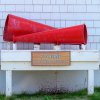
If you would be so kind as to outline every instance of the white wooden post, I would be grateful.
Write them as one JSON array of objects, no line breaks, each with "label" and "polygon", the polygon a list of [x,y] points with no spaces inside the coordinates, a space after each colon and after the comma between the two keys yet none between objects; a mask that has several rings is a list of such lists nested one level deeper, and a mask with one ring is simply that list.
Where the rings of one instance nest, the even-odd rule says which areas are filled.
[{"label": "white wooden post", "polygon": [[94,93],[94,70],[88,70],[88,94],[90,95]]},{"label": "white wooden post", "polygon": [[[58,88],[58,71],[55,71],[56,81],[56,91]],[[61,50],[61,49],[60,45],[54,45],[53,48],[53,50],[56,50],[54,51],[59,50],[57,51]]]},{"label": "white wooden post", "polygon": [[[6,70],[6,96],[11,96],[12,94],[12,70]],[[16,50],[17,49],[16,44],[13,44],[13,50]],[[10,49],[10,44],[9,42],[7,48]]]},{"label": "white wooden post", "polygon": [[40,50],[40,45],[34,44],[34,50]]},{"label": "white wooden post", "polygon": [[11,96],[12,94],[12,71],[10,70],[6,70],[6,96]]},{"label": "white wooden post", "polygon": [[[6,96],[11,96],[12,94],[12,71],[10,70],[6,70]],[[9,51],[11,47],[11,43],[9,41],[7,44],[7,48]]]}]

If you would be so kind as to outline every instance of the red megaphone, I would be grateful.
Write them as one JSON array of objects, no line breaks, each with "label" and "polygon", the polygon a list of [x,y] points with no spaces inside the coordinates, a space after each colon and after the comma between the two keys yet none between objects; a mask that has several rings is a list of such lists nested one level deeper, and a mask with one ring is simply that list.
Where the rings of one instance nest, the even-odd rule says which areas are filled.
[{"label": "red megaphone", "polygon": [[16,37],[15,35],[13,38],[13,42],[26,42],[31,43],[29,42],[38,44],[43,43],[48,43],[63,44],[77,44],[75,45],[86,44],[87,42],[87,29],[85,24],[81,25],[65,28],[59,29],[50,30],[41,32],[39,32],[33,34],[29,34],[21,36]]},{"label": "red megaphone", "polygon": [[56,28],[47,25],[41,24],[37,22],[31,21],[20,17],[9,14],[8,15],[6,19],[4,30],[3,37],[4,41],[12,41],[13,39],[13,34],[15,36],[19,36],[32,33],[38,32],[45,31],[53,29],[54,29]]}]

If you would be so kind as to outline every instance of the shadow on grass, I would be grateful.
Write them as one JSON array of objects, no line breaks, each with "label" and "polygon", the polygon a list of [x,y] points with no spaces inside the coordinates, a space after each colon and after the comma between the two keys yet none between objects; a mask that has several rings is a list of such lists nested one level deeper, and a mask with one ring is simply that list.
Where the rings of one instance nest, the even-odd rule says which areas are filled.
[{"label": "shadow on grass", "polygon": [[23,93],[18,95],[14,94],[10,97],[5,97],[5,95],[0,95],[0,100],[100,100],[100,86],[99,88],[95,88],[95,93],[92,95],[87,95],[87,93],[86,89],[79,91],[70,93],[62,92],[64,93],[60,92],[56,93],[58,92],[54,93],[56,92],[47,92],[49,93],[41,91],[37,93],[33,94],[31,94]]}]

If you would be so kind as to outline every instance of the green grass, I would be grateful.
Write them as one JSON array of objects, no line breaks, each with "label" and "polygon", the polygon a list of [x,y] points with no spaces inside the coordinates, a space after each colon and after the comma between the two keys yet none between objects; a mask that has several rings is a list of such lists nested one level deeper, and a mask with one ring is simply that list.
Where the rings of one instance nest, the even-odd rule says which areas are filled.
[{"label": "green grass", "polygon": [[71,93],[66,93],[65,92],[63,93],[58,92],[60,93],[50,93],[40,92],[33,94],[29,94],[23,93],[19,95],[15,95],[14,93],[11,97],[5,97],[5,95],[0,95],[0,100],[100,100],[100,88],[95,88],[95,93],[93,95],[89,95],[88,97],[86,89],[84,90],[79,91]]}]

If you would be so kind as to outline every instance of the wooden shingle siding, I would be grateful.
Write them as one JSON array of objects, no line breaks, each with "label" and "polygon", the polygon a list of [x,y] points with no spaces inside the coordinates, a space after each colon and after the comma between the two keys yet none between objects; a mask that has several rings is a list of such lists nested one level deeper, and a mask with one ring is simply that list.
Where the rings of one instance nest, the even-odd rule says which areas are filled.
[{"label": "wooden shingle siding", "polygon": [[[72,26],[73,25],[77,25],[83,23],[87,24],[89,37],[88,39],[88,43],[91,45],[93,44],[94,46],[90,46],[86,48],[91,49],[94,47],[94,48],[98,48],[98,46],[97,46],[100,42],[100,23],[100,13],[99,15],[100,9],[100,1],[98,0],[63,0],[62,1],[58,0],[23,0],[19,1],[7,0],[1,0],[0,3],[0,41],[2,44],[2,49],[5,48],[6,43],[2,43],[4,42],[2,38],[3,29],[6,17],[8,13],[10,13],[26,18],[33,20],[49,25],[59,28]],[[25,45],[25,43],[22,45],[26,46],[26,47],[21,46],[26,49],[29,49],[30,45],[29,47],[28,44]]]}]

